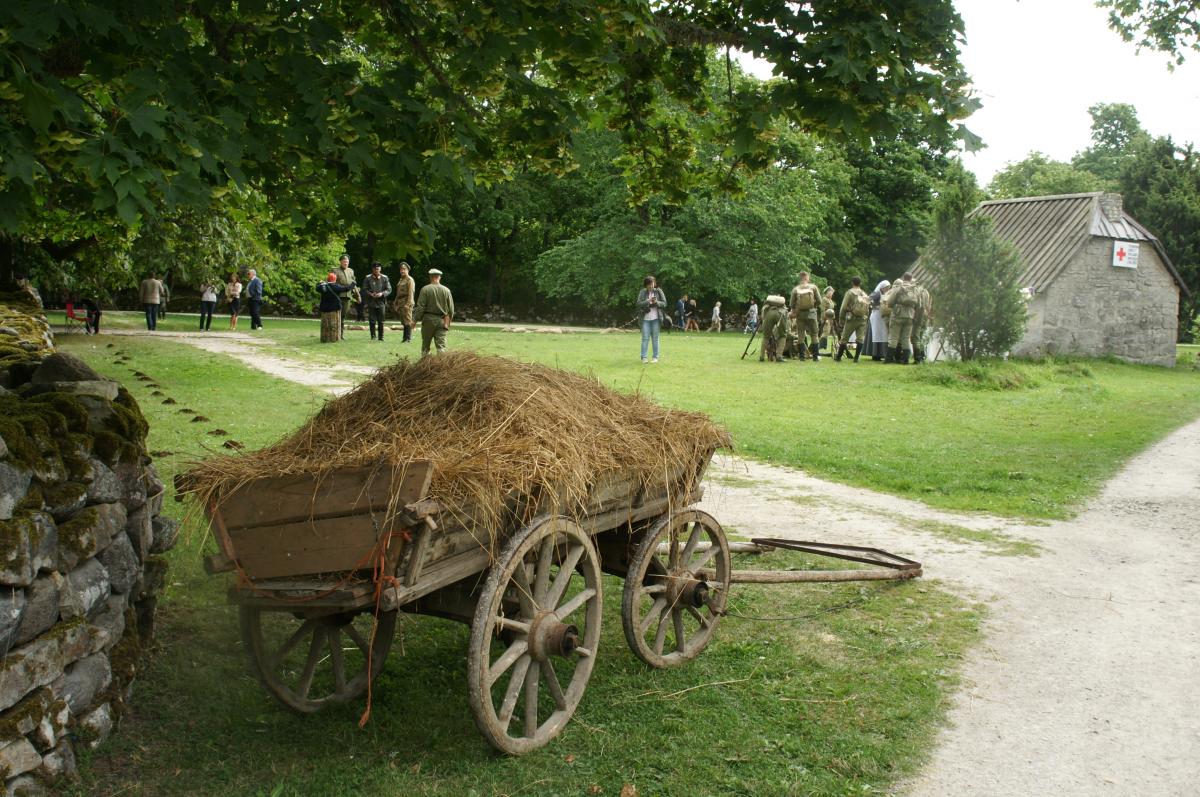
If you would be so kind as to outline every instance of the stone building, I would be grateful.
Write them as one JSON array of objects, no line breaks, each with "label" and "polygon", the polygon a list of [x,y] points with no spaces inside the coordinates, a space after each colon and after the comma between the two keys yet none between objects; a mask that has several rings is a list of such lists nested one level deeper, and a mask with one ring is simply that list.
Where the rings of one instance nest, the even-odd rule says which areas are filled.
[{"label": "stone building", "polygon": [[[1087,356],[1114,356],[1133,362],[1170,366],[1175,364],[1180,295],[1188,290],[1157,237],[1125,212],[1120,194],[1089,193],[987,201],[971,212],[992,218],[995,234],[1015,246],[1025,267],[1019,283],[1029,296],[1027,329],[1011,353],[1020,356],[1067,354]],[[916,268],[918,279],[928,276],[920,263]]]}]

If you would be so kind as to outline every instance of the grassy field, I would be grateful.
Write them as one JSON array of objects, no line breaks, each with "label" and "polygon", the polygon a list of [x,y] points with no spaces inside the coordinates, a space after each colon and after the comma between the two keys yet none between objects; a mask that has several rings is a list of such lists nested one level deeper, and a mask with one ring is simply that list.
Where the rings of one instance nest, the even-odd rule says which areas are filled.
[{"label": "grassy field", "polygon": [[[1095,360],[1000,363],[988,367],[946,363],[904,368],[869,362],[759,364],[756,358],[739,359],[747,339],[739,334],[679,334],[663,337],[663,361],[643,367],[637,359],[638,336],[631,334],[523,334],[462,325],[451,332],[450,345],[588,372],[621,391],[639,391],[665,404],[705,411],[729,427],[741,455],[800,468],[821,477],[918,499],[948,509],[985,511],[1016,517],[1051,519],[1067,517],[1135,452],[1200,414],[1200,373],[1191,368],[1166,369]],[[340,362],[381,366],[416,348],[402,346],[395,331],[381,344],[370,342],[365,331],[351,331],[343,344],[319,344],[315,322],[267,319],[263,335],[275,341],[274,353],[328,367]],[[161,328],[192,330],[196,317],[172,314]],[[138,326],[141,316],[117,314],[109,325]],[[1196,356],[1181,346],[1181,360]]]},{"label": "grassy field", "polygon": [[[682,670],[650,671],[626,649],[619,625],[619,582],[608,578],[602,649],[582,707],[566,731],[550,747],[516,760],[495,756],[477,734],[467,704],[464,665],[468,628],[431,618],[407,618],[376,690],[372,722],[362,731],[356,725],[362,704],[299,718],[273,703],[248,672],[237,634],[236,612],[224,603],[225,578],[206,578],[200,567],[202,536],[196,531],[171,554],[172,570],[160,612],[157,649],[135,686],[134,713],[124,719],[120,733],[85,760],[84,779],[67,793],[78,795],[472,795],[618,795],[627,783],[644,795],[831,795],[883,793],[924,758],[956,683],[959,658],[978,635],[979,610],[929,582],[745,588],[733,594],[731,610],[706,653]],[[216,451],[224,437],[205,434],[219,427],[251,448],[275,439],[315,409],[325,397],[179,343],[146,337],[62,337],[60,345],[131,388],[152,425],[149,446],[167,483],[186,461]],[[275,331],[285,355],[306,356],[308,328]],[[525,336],[471,331],[459,337],[498,347]],[[776,554],[751,566],[787,568],[814,564],[794,555]],[[353,340],[341,349],[368,358],[388,354]],[[573,346],[611,338],[556,338]],[[154,382],[130,379],[136,369]]]}]

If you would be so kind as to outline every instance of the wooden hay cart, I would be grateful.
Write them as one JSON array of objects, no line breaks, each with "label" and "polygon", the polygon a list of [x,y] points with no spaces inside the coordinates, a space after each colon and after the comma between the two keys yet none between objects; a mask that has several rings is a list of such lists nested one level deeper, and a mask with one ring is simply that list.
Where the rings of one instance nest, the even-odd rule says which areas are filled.
[{"label": "wooden hay cart", "polygon": [[[708,514],[691,507],[701,496],[700,480],[712,456],[711,450],[698,467],[678,469],[656,486],[618,477],[597,482],[577,516],[543,515],[499,529],[481,527],[469,506],[444,507],[426,497],[433,469],[429,462],[410,462],[401,473],[385,467],[340,471],[319,480],[309,477],[264,478],[244,485],[206,509],[221,551],[205,562],[209,572],[237,571],[229,599],[239,605],[242,637],[257,675],[268,692],[293,711],[310,712],[359,697],[382,668],[394,635],[398,611],[433,615],[470,624],[467,679],[470,703],[478,729],[491,744],[505,753],[519,754],[542,747],[562,730],[580,702],[599,652],[603,572],[623,577],[622,620],[626,639],[636,655],[652,667],[673,667],[695,658],[707,646],[720,620],[730,579],[730,548],[720,524]],[[525,517],[528,499],[510,501],[511,518]]]}]

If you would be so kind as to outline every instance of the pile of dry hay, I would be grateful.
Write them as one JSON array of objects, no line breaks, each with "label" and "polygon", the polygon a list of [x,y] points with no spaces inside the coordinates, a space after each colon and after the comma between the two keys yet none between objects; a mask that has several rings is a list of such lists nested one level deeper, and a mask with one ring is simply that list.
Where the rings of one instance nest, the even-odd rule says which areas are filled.
[{"label": "pile of dry hay", "polygon": [[468,512],[472,527],[486,526],[490,534],[545,511],[579,514],[585,504],[591,486],[608,475],[625,478],[653,488],[684,467],[683,489],[690,489],[715,449],[732,445],[728,433],[703,414],[669,409],[642,398],[613,391],[595,379],[539,365],[462,351],[414,361],[400,360],[349,393],[330,401],[297,432],[275,444],[252,453],[215,458],[196,465],[179,480],[179,489],[203,506],[258,478],[302,474],[320,477],[337,469],[432,460],[435,470],[428,495],[450,512]]}]

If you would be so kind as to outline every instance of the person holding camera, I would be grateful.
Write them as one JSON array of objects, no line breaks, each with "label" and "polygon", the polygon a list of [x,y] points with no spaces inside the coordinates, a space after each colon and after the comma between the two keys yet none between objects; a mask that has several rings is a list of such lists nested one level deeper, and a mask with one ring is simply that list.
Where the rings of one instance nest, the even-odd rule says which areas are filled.
[{"label": "person holding camera", "polygon": [[641,353],[641,361],[646,364],[648,346],[652,341],[653,358],[652,362],[657,363],[659,358],[659,344],[662,319],[667,307],[665,295],[661,288],[657,288],[655,276],[646,276],[643,282],[643,287],[639,293],[637,301],[637,306],[642,330]]}]

